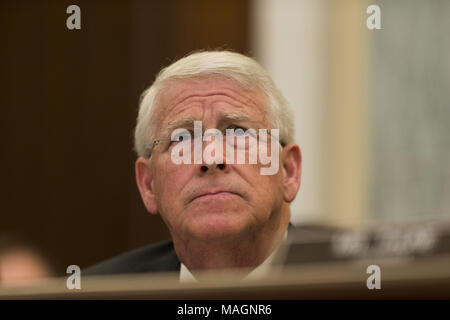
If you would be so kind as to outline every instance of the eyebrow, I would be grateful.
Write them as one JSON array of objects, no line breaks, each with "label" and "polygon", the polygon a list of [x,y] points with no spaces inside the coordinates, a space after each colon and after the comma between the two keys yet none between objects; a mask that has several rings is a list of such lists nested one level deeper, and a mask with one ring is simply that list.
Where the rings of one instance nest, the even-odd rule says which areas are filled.
[{"label": "eyebrow", "polygon": [[193,127],[193,124],[197,119],[193,117],[187,117],[181,119],[175,120],[169,123],[165,129],[161,131],[161,137],[165,137],[169,136],[173,129],[179,128],[183,128],[188,127],[188,128]]},{"label": "eyebrow", "polygon": [[220,119],[219,123],[222,123],[228,120],[235,121],[239,121],[250,122],[255,124],[259,126],[262,124],[258,121],[251,119],[248,115],[236,113],[228,113],[224,115],[223,115],[222,119]]},{"label": "eyebrow", "polygon": [[[163,137],[167,137],[171,134],[172,130],[179,128],[192,128],[195,121],[202,121],[192,117],[186,117],[170,122],[164,130],[162,130],[161,135]],[[250,122],[255,124],[259,126],[261,122],[251,119],[248,115],[237,113],[227,113],[222,115],[219,121],[219,125],[223,125],[224,122],[231,121],[241,121]]]},{"label": "eyebrow", "polygon": [[246,115],[237,113],[236,113],[228,113],[222,116],[224,117],[222,118],[230,120],[247,121],[251,119]]}]

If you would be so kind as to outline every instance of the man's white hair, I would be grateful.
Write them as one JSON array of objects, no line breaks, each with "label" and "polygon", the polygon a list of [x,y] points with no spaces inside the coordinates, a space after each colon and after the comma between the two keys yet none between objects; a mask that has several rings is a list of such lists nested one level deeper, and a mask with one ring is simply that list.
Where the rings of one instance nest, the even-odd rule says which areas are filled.
[{"label": "man's white hair", "polygon": [[255,91],[259,90],[264,93],[267,99],[266,114],[272,128],[279,129],[279,141],[285,144],[293,142],[294,133],[293,114],[291,107],[276,86],[266,71],[253,59],[238,53],[227,51],[203,51],[190,54],[160,71],[152,85],[141,94],[139,109],[135,131],[135,150],[138,156],[150,157],[158,125],[158,120],[155,116],[155,108],[159,94],[170,80],[195,78],[203,76],[219,77],[236,81],[241,86],[246,89]]}]

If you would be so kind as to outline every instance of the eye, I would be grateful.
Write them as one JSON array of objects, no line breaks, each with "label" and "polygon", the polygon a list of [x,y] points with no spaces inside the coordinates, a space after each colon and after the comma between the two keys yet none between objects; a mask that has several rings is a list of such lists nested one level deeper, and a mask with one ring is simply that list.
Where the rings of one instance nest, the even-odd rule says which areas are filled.
[{"label": "eye", "polygon": [[189,130],[183,129],[173,133],[172,136],[171,140],[169,145],[176,144],[182,142],[190,141],[191,139],[191,133]]},{"label": "eye", "polygon": [[233,130],[234,135],[239,136],[241,136],[245,134],[246,128],[245,128],[241,126],[236,125],[232,125],[228,127],[227,130]]},{"label": "eye", "polygon": [[182,135],[180,136],[178,141],[181,142],[187,140],[191,139],[190,138],[190,136],[186,134],[187,135]]}]

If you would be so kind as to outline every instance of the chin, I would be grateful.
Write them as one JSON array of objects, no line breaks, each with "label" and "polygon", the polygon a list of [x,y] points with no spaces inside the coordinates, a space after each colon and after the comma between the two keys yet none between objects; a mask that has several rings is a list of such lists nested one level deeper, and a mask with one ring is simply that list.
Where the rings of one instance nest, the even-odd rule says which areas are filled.
[{"label": "chin", "polygon": [[228,238],[232,238],[238,236],[247,230],[245,221],[242,221],[242,217],[231,217],[225,214],[213,214],[209,213],[208,216],[201,217],[197,219],[191,226],[191,233],[195,238],[200,239],[213,241],[214,240],[223,240]]}]

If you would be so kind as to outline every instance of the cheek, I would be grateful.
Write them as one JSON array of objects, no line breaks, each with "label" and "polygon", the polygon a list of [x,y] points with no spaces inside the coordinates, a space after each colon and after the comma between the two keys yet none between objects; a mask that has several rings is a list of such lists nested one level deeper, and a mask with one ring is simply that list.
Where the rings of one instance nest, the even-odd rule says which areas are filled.
[{"label": "cheek", "polygon": [[276,175],[263,175],[260,173],[261,165],[239,165],[235,167],[241,177],[247,182],[249,199],[253,204],[254,206],[268,208],[274,207],[277,202],[283,202],[283,178],[280,170]]},{"label": "cheek", "polygon": [[283,197],[283,187],[282,180],[278,178],[278,174],[273,176],[262,176],[258,181],[259,191],[258,193],[262,201],[280,202],[282,201]]},{"label": "cheek", "polygon": [[[158,204],[159,212],[171,212],[181,205],[181,192],[185,184],[185,181],[189,181],[188,177],[189,171],[182,165],[176,166],[168,161],[164,162],[156,168],[154,175],[155,182],[154,185],[155,198]],[[175,195],[179,195],[176,198]]]},{"label": "cheek", "polygon": [[280,212],[284,201],[283,191],[283,187],[279,179],[276,179],[276,177],[267,178],[267,176],[263,176],[263,177],[259,182],[260,187],[258,189],[258,198],[256,199],[258,208],[261,213],[261,219],[265,220],[269,219]]}]

